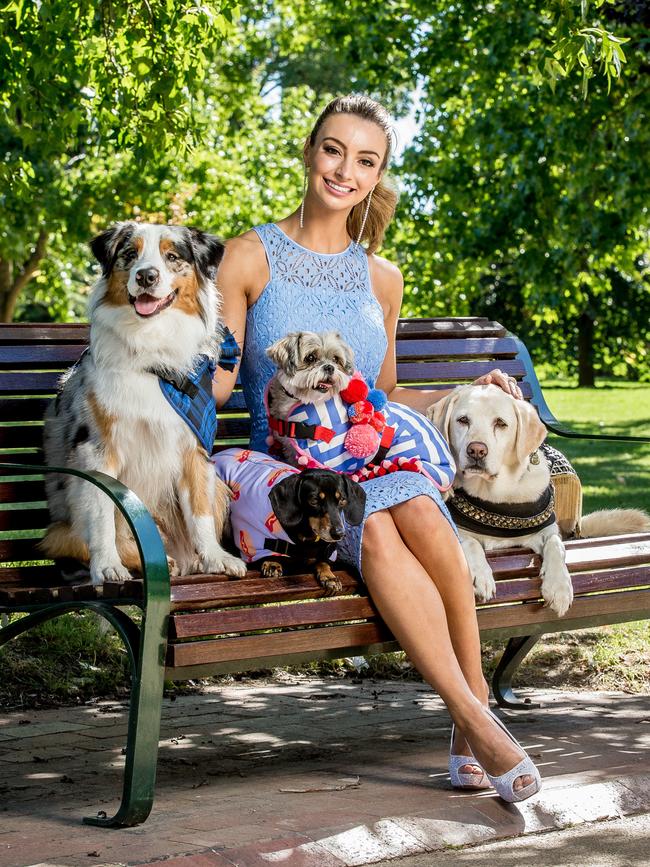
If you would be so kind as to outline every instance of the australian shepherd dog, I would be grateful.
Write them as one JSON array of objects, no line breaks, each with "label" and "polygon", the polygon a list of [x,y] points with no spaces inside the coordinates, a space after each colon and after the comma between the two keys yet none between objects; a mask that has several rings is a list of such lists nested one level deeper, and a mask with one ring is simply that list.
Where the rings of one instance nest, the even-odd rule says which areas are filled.
[{"label": "australian shepherd dog", "polygon": [[[44,438],[47,464],[103,472],[118,479],[139,496],[154,517],[164,539],[172,574],[225,572],[232,575],[245,575],[245,564],[222,549],[220,539],[230,496],[225,484],[217,478],[205,447],[164,395],[158,377],[182,378],[193,371],[198,357],[216,360],[222,335],[218,317],[220,298],[214,279],[224,248],[218,239],[199,230],[184,227],[123,222],[93,239],[91,248],[103,272],[92,292],[89,306],[90,345],[77,364],[63,376],[58,396],[46,412]],[[52,523],[41,546],[50,557],[87,561],[93,583],[126,580],[141,565],[137,548],[122,516],[116,512],[111,500],[92,484],[76,477],[49,475],[46,487]]]}]

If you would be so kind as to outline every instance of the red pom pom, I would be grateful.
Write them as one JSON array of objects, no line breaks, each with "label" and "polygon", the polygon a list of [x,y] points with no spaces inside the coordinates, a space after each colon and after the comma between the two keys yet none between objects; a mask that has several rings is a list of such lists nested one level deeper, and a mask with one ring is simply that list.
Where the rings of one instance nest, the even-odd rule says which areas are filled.
[{"label": "red pom pom", "polygon": [[345,449],[355,458],[365,458],[375,454],[379,446],[380,438],[377,432],[369,424],[358,424],[350,428],[346,435],[344,442]]},{"label": "red pom pom", "polygon": [[381,433],[384,429],[386,425],[386,420],[384,416],[381,412],[376,411],[373,415],[369,422],[374,429]]},{"label": "red pom pom", "polygon": [[374,414],[374,408],[368,401],[360,400],[351,405],[348,410],[348,417],[353,424],[366,423],[370,422]]},{"label": "red pom pom", "polygon": [[365,400],[368,394],[369,390],[368,386],[359,375],[355,374],[350,380],[348,386],[343,390],[340,393],[341,398],[347,403],[355,403],[358,401]]},{"label": "red pom pom", "polygon": [[383,476],[387,474],[387,470],[382,468],[379,468],[377,471],[377,475],[379,476]]}]

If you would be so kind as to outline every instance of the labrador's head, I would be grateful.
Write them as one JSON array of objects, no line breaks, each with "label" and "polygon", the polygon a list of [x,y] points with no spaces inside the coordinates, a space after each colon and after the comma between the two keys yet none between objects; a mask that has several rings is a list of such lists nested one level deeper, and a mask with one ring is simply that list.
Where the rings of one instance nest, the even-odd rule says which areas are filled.
[{"label": "labrador's head", "polygon": [[524,401],[515,399],[495,385],[474,386],[470,385],[456,388],[446,397],[432,405],[427,413],[449,442],[457,465],[457,479],[461,482],[472,477],[477,477],[487,481],[497,478],[503,467],[515,468],[524,463],[529,455],[542,444],[546,435],[546,429],[532,406]]}]

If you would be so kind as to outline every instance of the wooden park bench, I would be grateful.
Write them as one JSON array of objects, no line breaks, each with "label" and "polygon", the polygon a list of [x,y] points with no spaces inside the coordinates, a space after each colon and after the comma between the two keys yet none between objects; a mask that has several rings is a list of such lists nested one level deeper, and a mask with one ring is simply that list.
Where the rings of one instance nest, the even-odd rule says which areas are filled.
[{"label": "wooden park bench", "polygon": [[[345,570],[337,572],[344,585],[340,595],[327,598],[311,574],[263,580],[255,570],[238,580],[221,575],[191,575],[170,579],[162,543],[152,519],[136,497],[116,481],[98,473],[84,476],[111,497],[133,530],[142,555],[142,578],[122,584],[93,585],[65,580],[56,564],[43,561],[35,545],[48,521],[42,474],[57,471],[41,465],[42,416],[61,372],[77,359],[87,342],[88,328],[83,325],[0,325],[0,612],[6,615],[0,634],[0,645],[40,623],[72,610],[91,610],[111,621],[128,649],[133,672],[123,797],[115,816],[101,814],[84,821],[105,826],[134,825],[147,819],[153,800],[164,679],[179,680],[394,650],[398,647],[358,580]],[[492,682],[498,704],[509,707],[529,707],[515,697],[510,684],[516,668],[542,634],[647,618],[650,610],[650,534],[567,542],[567,555],[576,601],[562,620],[540,602],[539,557],[524,549],[503,551],[489,557],[499,588],[495,599],[477,610],[482,637],[508,641]],[[401,320],[398,333],[398,373],[401,384],[442,388],[472,380],[496,366],[519,379],[526,398],[532,400],[549,428],[560,435],[583,436],[563,430],[547,408],[525,346],[498,324],[481,318]],[[249,424],[241,394],[237,391],[220,417],[217,447],[247,443]],[[133,618],[134,605],[143,617]]]}]

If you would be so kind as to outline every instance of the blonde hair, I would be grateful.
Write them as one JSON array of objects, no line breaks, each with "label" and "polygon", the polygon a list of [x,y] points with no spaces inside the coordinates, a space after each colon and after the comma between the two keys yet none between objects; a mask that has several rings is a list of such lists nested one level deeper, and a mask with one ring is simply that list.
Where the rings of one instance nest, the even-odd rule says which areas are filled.
[{"label": "blonde hair", "polygon": [[[318,117],[309,137],[309,145],[313,147],[319,130],[327,118],[334,114],[350,114],[374,123],[382,129],[386,138],[386,152],[380,168],[383,173],[389,161],[394,133],[389,113],[381,104],[364,95],[352,94],[336,97],[326,106]],[[398,198],[398,194],[391,180],[383,174],[373,190],[368,214],[360,241],[365,243],[367,255],[371,255],[380,247],[387,227],[394,214]],[[367,203],[367,197],[353,207],[347,219],[347,230],[350,237],[356,240],[359,236]]]}]

